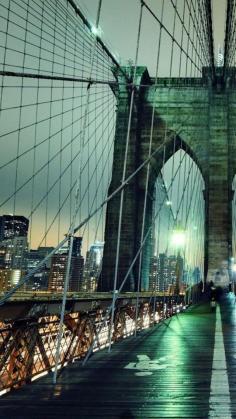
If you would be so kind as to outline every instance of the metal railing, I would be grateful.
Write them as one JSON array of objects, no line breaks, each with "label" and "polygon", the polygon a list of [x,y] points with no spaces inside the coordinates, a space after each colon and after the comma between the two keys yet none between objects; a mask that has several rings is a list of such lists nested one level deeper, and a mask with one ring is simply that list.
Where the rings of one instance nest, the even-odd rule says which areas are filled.
[{"label": "metal railing", "polygon": [[[59,315],[49,315],[42,317],[22,318],[15,321],[0,322],[0,390],[1,394],[14,388],[17,388],[54,370],[59,322]],[[72,312],[65,315],[59,363],[60,368],[75,360],[84,358],[94,341],[93,352],[106,348],[109,344],[109,317],[105,323],[106,309],[98,308],[89,312]],[[159,297],[153,300],[149,299],[140,302],[137,320],[137,331],[148,328],[172,316],[186,308],[183,296],[173,297]],[[112,331],[112,342],[129,337],[135,333],[135,303],[131,300],[127,303],[122,300],[117,304]]]}]

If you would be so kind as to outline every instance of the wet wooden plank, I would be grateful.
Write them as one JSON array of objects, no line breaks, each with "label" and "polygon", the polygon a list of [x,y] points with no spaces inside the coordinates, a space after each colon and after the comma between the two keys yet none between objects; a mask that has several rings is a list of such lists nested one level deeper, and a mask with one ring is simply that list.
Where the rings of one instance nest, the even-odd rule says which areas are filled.
[{"label": "wet wooden plank", "polygon": [[132,337],[113,346],[113,351],[109,355],[105,350],[95,354],[84,368],[79,361],[67,367],[60,376],[56,387],[51,384],[51,376],[45,377],[17,391],[10,393],[2,398],[0,404],[0,418],[57,418],[122,418],[134,419],[163,418],[208,418],[211,377],[211,372],[214,344],[215,313],[211,313],[209,306],[203,305],[176,316],[161,325],[140,333],[136,339]]}]

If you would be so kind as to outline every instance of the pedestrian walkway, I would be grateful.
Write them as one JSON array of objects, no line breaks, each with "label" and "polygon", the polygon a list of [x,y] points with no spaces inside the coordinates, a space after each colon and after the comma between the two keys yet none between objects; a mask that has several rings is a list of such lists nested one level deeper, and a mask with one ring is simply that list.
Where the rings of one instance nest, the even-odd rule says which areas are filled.
[{"label": "pedestrian walkway", "polygon": [[114,345],[110,354],[105,350],[95,353],[84,368],[79,361],[66,367],[59,377],[58,384],[53,386],[51,374],[3,397],[0,402],[0,418],[32,418],[36,419],[61,418],[95,419],[100,418],[108,419],[189,418],[236,418],[236,312],[233,294],[222,301],[216,312],[212,313],[208,304],[193,308],[139,334],[137,338],[132,337]]}]

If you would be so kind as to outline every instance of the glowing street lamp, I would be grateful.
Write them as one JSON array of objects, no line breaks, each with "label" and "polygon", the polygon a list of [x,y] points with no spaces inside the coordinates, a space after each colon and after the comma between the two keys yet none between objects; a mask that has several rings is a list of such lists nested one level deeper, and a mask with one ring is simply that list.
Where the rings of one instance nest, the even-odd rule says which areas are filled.
[{"label": "glowing street lamp", "polygon": [[184,247],[184,246],[186,242],[186,231],[180,228],[175,228],[177,229],[173,230],[172,237],[172,243],[175,247],[180,249],[180,248]]}]

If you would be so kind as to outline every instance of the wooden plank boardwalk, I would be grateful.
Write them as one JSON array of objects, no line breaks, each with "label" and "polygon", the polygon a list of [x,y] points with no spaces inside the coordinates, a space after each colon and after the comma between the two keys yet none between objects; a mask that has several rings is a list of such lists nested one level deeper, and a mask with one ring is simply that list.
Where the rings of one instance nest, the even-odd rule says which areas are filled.
[{"label": "wooden plank boardwalk", "polygon": [[113,346],[112,352],[108,355],[107,350],[95,353],[84,368],[79,361],[67,367],[60,375],[57,385],[53,386],[51,374],[19,390],[7,394],[0,399],[0,417],[5,419],[12,418],[24,418],[45,419],[49,418],[108,419],[189,418],[236,418],[236,312],[233,295],[224,299],[216,313],[211,313],[209,305],[205,304],[178,315],[151,329],[141,332],[136,339],[132,337]]}]

